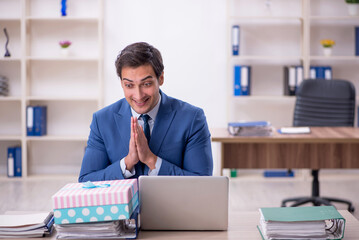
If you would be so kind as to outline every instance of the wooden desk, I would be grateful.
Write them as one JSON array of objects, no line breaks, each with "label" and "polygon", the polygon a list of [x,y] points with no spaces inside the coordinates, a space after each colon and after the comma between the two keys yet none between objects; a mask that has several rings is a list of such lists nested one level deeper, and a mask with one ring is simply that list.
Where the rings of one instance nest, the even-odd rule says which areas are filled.
[{"label": "wooden desk", "polygon": [[[261,237],[256,227],[259,223],[259,212],[236,212],[229,214],[229,226],[228,231],[202,231],[198,232],[190,231],[141,231],[138,239],[170,239],[174,240],[181,239],[188,239],[205,240],[209,239],[214,240],[223,240],[227,239],[232,240],[261,240]],[[351,215],[348,211],[344,210],[339,211],[346,220],[345,235],[344,240],[357,240],[359,237],[359,221]]]},{"label": "wooden desk", "polygon": [[302,168],[316,169],[325,168],[359,168],[359,128],[345,127],[311,127],[311,134],[280,134],[275,131],[272,137],[235,137],[230,135],[226,129],[211,129],[212,141],[221,143],[221,175],[223,168],[283,168],[287,169]]}]

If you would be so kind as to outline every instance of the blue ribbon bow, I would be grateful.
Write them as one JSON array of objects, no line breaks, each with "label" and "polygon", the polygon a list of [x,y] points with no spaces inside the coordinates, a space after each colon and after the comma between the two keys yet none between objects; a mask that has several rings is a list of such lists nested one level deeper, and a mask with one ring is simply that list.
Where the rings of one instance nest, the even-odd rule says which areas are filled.
[{"label": "blue ribbon bow", "polygon": [[91,182],[92,181],[88,181],[84,183],[83,184],[82,188],[90,189],[93,188],[105,188],[110,187],[110,184],[102,184],[96,185]]}]

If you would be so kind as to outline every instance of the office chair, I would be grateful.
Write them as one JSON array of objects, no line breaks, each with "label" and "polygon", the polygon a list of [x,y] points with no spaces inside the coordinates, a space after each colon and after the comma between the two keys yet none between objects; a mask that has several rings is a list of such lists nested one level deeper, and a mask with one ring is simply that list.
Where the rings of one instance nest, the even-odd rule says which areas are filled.
[{"label": "office chair", "polygon": [[[296,99],[293,124],[295,126],[349,126],[354,127],[355,103],[355,87],[350,81],[340,80],[309,79],[302,82],[296,93]],[[287,202],[294,202],[290,207],[294,207],[311,202],[314,206],[327,205],[332,205],[331,202],[343,203],[348,205],[348,211],[354,212],[354,208],[351,202],[346,200],[334,198],[320,197],[319,194],[319,180],[318,176],[319,170],[312,170],[313,181],[312,184],[312,196],[306,197],[289,198],[282,201],[282,207],[285,207]]]}]

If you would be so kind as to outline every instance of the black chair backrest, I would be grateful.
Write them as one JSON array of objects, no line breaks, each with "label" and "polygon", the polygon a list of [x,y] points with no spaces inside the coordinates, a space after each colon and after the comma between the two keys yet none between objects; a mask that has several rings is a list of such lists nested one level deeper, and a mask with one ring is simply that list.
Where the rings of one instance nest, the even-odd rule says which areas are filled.
[{"label": "black chair backrest", "polygon": [[296,93],[296,102],[295,106],[293,126],[354,126],[355,106],[355,87],[351,82],[344,80],[307,79],[303,81]]}]

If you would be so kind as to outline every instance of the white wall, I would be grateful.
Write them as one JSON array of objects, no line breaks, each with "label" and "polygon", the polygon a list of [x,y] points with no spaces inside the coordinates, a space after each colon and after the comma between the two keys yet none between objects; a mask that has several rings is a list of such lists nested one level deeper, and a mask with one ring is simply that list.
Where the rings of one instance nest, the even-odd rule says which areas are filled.
[{"label": "white wall", "polygon": [[[161,51],[165,67],[165,82],[162,89],[166,94],[185,101],[204,109],[207,119],[210,128],[226,126],[226,22],[226,0],[186,0],[178,1],[156,0],[106,0],[104,18],[104,76],[105,80],[104,97],[104,104],[108,105],[123,97],[122,89],[114,67],[114,62],[119,51],[132,42],[144,41],[150,43]],[[218,144],[213,144],[214,170],[215,175],[219,174],[218,170],[220,157]]]},{"label": "white wall", "polygon": [[218,127],[226,125],[226,40],[226,2],[222,0],[187,0],[177,1],[155,0],[106,0],[104,18],[104,48],[105,106],[123,97],[120,81],[115,72],[114,62],[119,51],[132,42],[145,41],[151,44],[160,50],[164,59],[165,71],[165,82],[162,89],[166,94],[188,102],[204,109],[210,127]]}]

